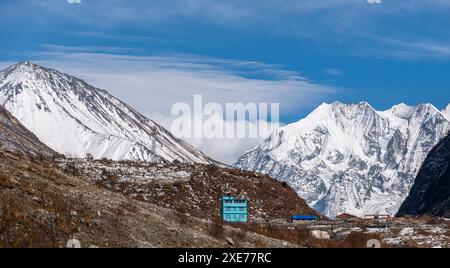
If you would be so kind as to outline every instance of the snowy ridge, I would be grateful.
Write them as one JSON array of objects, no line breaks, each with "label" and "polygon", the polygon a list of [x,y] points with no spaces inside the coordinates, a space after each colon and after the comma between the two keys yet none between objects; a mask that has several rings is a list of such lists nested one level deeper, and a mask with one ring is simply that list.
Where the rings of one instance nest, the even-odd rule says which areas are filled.
[{"label": "snowy ridge", "polygon": [[328,216],[333,217],[344,212],[360,216],[370,213],[384,213],[395,214],[401,203],[407,196],[419,169],[427,154],[450,129],[450,122],[440,111],[430,104],[411,106],[399,104],[386,111],[377,111],[365,102],[349,105],[336,102],[330,104],[322,104],[304,119],[286,126],[276,131],[258,147],[244,154],[234,165],[239,168],[261,172],[272,176],[291,185],[312,207]]},{"label": "snowy ridge", "polygon": [[450,103],[442,112],[450,122]]},{"label": "snowy ridge", "polygon": [[37,156],[54,157],[58,154],[49,148],[44,144],[32,133],[27,129],[3,107],[0,105],[0,151],[9,151],[21,153],[26,155]]},{"label": "snowy ridge", "polygon": [[29,62],[22,62],[0,72],[0,103],[8,110],[26,127],[48,146],[58,152],[72,157],[84,157],[88,152],[96,158],[107,158],[115,160],[141,160],[155,162],[173,161],[207,163],[212,161],[208,157],[185,142],[176,138],[163,128],[140,114],[127,105],[105,91],[93,87],[81,80],[52,69],[45,68]]}]

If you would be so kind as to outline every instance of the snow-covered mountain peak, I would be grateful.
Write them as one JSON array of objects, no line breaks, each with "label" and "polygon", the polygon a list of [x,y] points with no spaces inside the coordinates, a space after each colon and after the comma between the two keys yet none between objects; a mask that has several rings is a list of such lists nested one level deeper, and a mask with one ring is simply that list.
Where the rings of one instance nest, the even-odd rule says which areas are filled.
[{"label": "snow-covered mountain peak", "polygon": [[82,157],[88,153],[92,154],[95,158],[103,158],[154,161],[158,162],[167,161],[194,162],[207,163],[212,162],[209,158],[185,142],[174,137],[169,132],[108,93],[107,91],[96,88],[77,78],[52,69],[47,68],[28,62],[21,62],[0,72],[0,103],[8,110],[26,127],[48,146],[58,152],[70,156]]},{"label": "snow-covered mountain peak", "polygon": [[394,214],[407,194],[424,158],[429,151],[450,129],[450,122],[431,103],[414,106],[399,104],[386,111],[377,111],[365,101],[355,104],[346,104],[335,102],[331,104],[322,104],[304,119],[286,126],[276,131],[258,147],[244,154],[234,165],[240,168],[262,172],[289,183],[299,195],[308,201],[309,205],[329,216],[334,216],[343,212],[359,215],[370,213],[389,213]]},{"label": "snow-covered mountain peak", "polygon": [[334,111],[335,110],[362,110],[374,110],[372,106],[367,102],[366,101],[362,101],[356,104],[354,103],[343,103],[338,101],[334,101],[331,105]]},{"label": "snow-covered mountain peak", "polygon": [[9,68],[7,69],[18,69],[23,68],[40,69],[48,69],[42,66],[29,61],[22,61],[15,64],[13,65]]},{"label": "snow-covered mountain peak", "polygon": [[424,104],[420,104],[415,106],[411,106],[401,103],[403,104],[396,105],[389,109],[385,111],[379,111],[378,114],[388,120],[392,127],[393,127],[405,130],[404,126],[408,126],[414,128],[420,128],[422,122],[429,120],[441,121],[449,121],[443,113],[437,109],[434,105],[428,103]]},{"label": "snow-covered mountain peak", "polygon": [[[23,61],[11,66],[1,72],[1,75],[8,78],[12,84],[17,84],[25,82],[29,80],[37,80],[49,78],[49,77],[53,70],[44,67],[27,61]],[[59,73],[63,76],[65,74]]]},{"label": "snow-covered mountain peak", "polygon": [[376,111],[371,105],[366,102],[361,102],[357,104],[347,104],[340,102],[336,101],[330,104],[323,103],[310,113],[306,118],[299,121],[291,124],[286,127],[288,129],[292,128],[290,126],[295,129],[295,126],[303,126],[308,122],[312,122],[315,124],[319,124],[328,122],[331,120],[340,121],[344,118],[351,119],[356,118],[360,118],[364,117],[368,115],[375,115]]},{"label": "snow-covered mountain peak", "polygon": [[416,112],[419,113],[431,113],[433,114],[440,113],[439,109],[436,108],[433,104],[429,103],[424,103],[426,104],[420,104],[415,107],[417,107]]},{"label": "snow-covered mountain peak", "polygon": [[361,102],[357,104],[347,104],[339,102],[334,102],[331,106],[332,108],[330,112],[331,112],[332,117],[336,119],[336,120],[340,120],[344,118],[349,119],[355,119],[360,118],[357,120],[360,120],[368,116],[374,116],[376,112],[376,111],[371,105],[364,101]]},{"label": "snow-covered mountain peak", "polygon": [[3,85],[8,84],[14,86],[18,85],[15,89],[22,90],[38,90],[41,94],[47,91],[47,93],[52,91],[56,92],[63,91],[77,93],[77,94],[84,93],[88,94],[94,91],[103,91],[89,85],[84,81],[75,77],[66,74],[54,69],[44,67],[30,62],[25,61],[16,64],[0,72],[0,78],[2,81]]},{"label": "snow-covered mountain peak", "polygon": [[407,105],[408,104],[401,103],[397,105],[395,105],[390,109],[386,111],[386,112],[391,114],[395,116],[403,119],[407,119],[411,117],[416,107]]},{"label": "snow-covered mountain peak", "polygon": [[40,69],[44,68],[44,67],[34,63],[27,61],[20,61],[22,62],[18,62],[18,63],[11,66],[6,69],[7,70],[11,71],[16,70],[14,71],[26,70],[28,71],[34,69]]}]

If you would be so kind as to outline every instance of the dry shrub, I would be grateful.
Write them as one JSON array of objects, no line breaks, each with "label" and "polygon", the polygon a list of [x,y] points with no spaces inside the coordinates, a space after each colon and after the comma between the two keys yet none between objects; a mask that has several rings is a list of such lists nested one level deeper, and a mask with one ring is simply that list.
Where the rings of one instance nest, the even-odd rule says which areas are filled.
[{"label": "dry shrub", "polygon": [[[73,199],[68,198],[56,192],[47,183],[37,184],[32,181],[28,181],[22,185],[20,192],[0,192],[0,247],[16,248],[17,247],[59,247],[63,246],[69,237],[77,231],[75,220],[71,214],[71,210],[75,210],[73,204]],[[37,201],[28,201],[26,196],[29,194],[38,197]],[[0,176],[0,181],[5,181],[6,176]]]},{"label": "dry shrub", "polygon": [[69,234],[76,232],[76,228],[72,220],[71,212],[75,209],[71,200],[60,195],[54,192],[49,188],[44,186],[40,191],[43,193],[43,197],[50,201],[50,205],[47,209],[52,216],[52,220],[49,222],[49,226],[58,233]]},{"label": "dry shrub", "polygon": [[46,248],[51,247],[57,247],[58,243],[55,236],[51,235],[54,231],[51,226],[51,225],[36,221],[32,216],[24,214],[19,202],[14,198],[1,198],[0,215],[0,248],[19,248],[42,247]]},{"label": "dry shrub", "polygon": [[0,172],[0,188],[13,188],[14,186],[12,178],[9,175],[2,172]]},{"label": "dry shrub", "polygon": [[380,241],[381,241],[380,236],[376,234],[371,234],[360,232],[353,232],[348,235],[344,240],[342,244],[343,247],[348,248],[363,248],[367,247],[367,242],[372,239],[376,239]]},{"label": "dry shrub", "polygon": [[258,239],[256,240],[255,240],[253,244],[254,244],[254,247],[258,248],[262,248],[266,246],[262,240]]},{"label": "dry shrub", "polygon": [[419,218],[422,220],[427,224],[434,225],[438,225],[442,223],[442,220],[436,217],[430,215],[426,215]]},{"label": "dry shrub", "polygon": [[179,223],[182,225],[187,225],[191,222],[190,215],[188,214],[186,209],[182,208],[179,208],[181,209],[175,211],[175,215],[178,222]]},{"label": "dry shrub", "polygon": [[296,232],[296,240],[298,244],[300,244],[306,241],[308,241],[312,239],[314,239],[311,234],[311,232],[309,229],[305,228],[297,228],[295,234]]},{"label": "dry shrub", "polygon": [[79,170],[78,168],[74,162],[67,162],[64,169],[66,172],[75,176],[81,175],[80,174]]},{"label": "dry shrub", "polygon": [[99,163],[106,164],[111,164],[113,161],[112,160],[105,157],[101,158],[99,161],[101,162]]},{"label": "dry shrub", "polygon": [[222,221],[220,218],[216,218],[212,223],[209,229],[209,233],[212,234],[210,235],[217,239],[223,239],[225,235],[225,229],[223,225]]},{"label": "dry shrub", "polygon": [[450,230],[447,230],[444,235],[450,238]]},{"label": "dry shrub", "polygon": [[231,236],[235,242],[236,241],[237,243],[241,243],[246,241],[247,237],[247,232],[246,232],[243,230],[240,229],[232,231]]},{"label": "dry shrub", "polygon": [[397,236],[400,234],[401,230],[401,228],[391,228],[390,231],[392,235]]},{"label": "dry shrub", "polygon": [[208,165],[205,170],[208,175],[213,176],[217,176],[218,172],[219,172],[219,168],[215,165]]},{"label": "dry shrub", "polygon": [[430,234],[428,230],[421,228],[415,230],[418,235],[426,236]]},{"label": "dry shrub", "polygon": [[58,175],[57,171],[53,168],[44,168],[43,170],[43,174],[45,174],[47,178],[52,179],[54,179],[59,176]]},{"label": "dry shrub", "polygon": [[420,245],[415,241],[411,239],[409,239],[405,241],[401,244],[401,248],[417,248],[424,247]]},{"label": "dry shrub", "polygon": [[178,221],[181,225],[188,225],[190,221],[189,216],[188,216],[184,213],[182,213],[176,212],[177,217]]}]

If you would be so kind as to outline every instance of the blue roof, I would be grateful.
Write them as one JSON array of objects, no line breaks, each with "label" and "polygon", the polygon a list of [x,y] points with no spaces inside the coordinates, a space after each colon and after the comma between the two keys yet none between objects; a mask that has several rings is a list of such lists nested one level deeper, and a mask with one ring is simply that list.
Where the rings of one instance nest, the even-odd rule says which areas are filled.
[{"label": "blue roof", "polygon": [[292,214],[291,219],[296,220],[314,220],[318,219],[318,216],[312,215],[293,215]]}]

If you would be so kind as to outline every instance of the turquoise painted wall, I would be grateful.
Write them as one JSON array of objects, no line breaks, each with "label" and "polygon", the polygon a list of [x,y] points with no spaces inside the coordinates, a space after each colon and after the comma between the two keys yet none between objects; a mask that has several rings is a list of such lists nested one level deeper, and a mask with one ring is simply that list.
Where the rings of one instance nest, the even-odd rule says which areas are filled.
[{"label": "turquoise painted wall", "polygon": [[241,222],[245,223],[247,222],[248,206],[248,201],[245,199],[236,199],[232,196],[223,196],[221,202],[221,209],[222,219],[227,222]]}]

